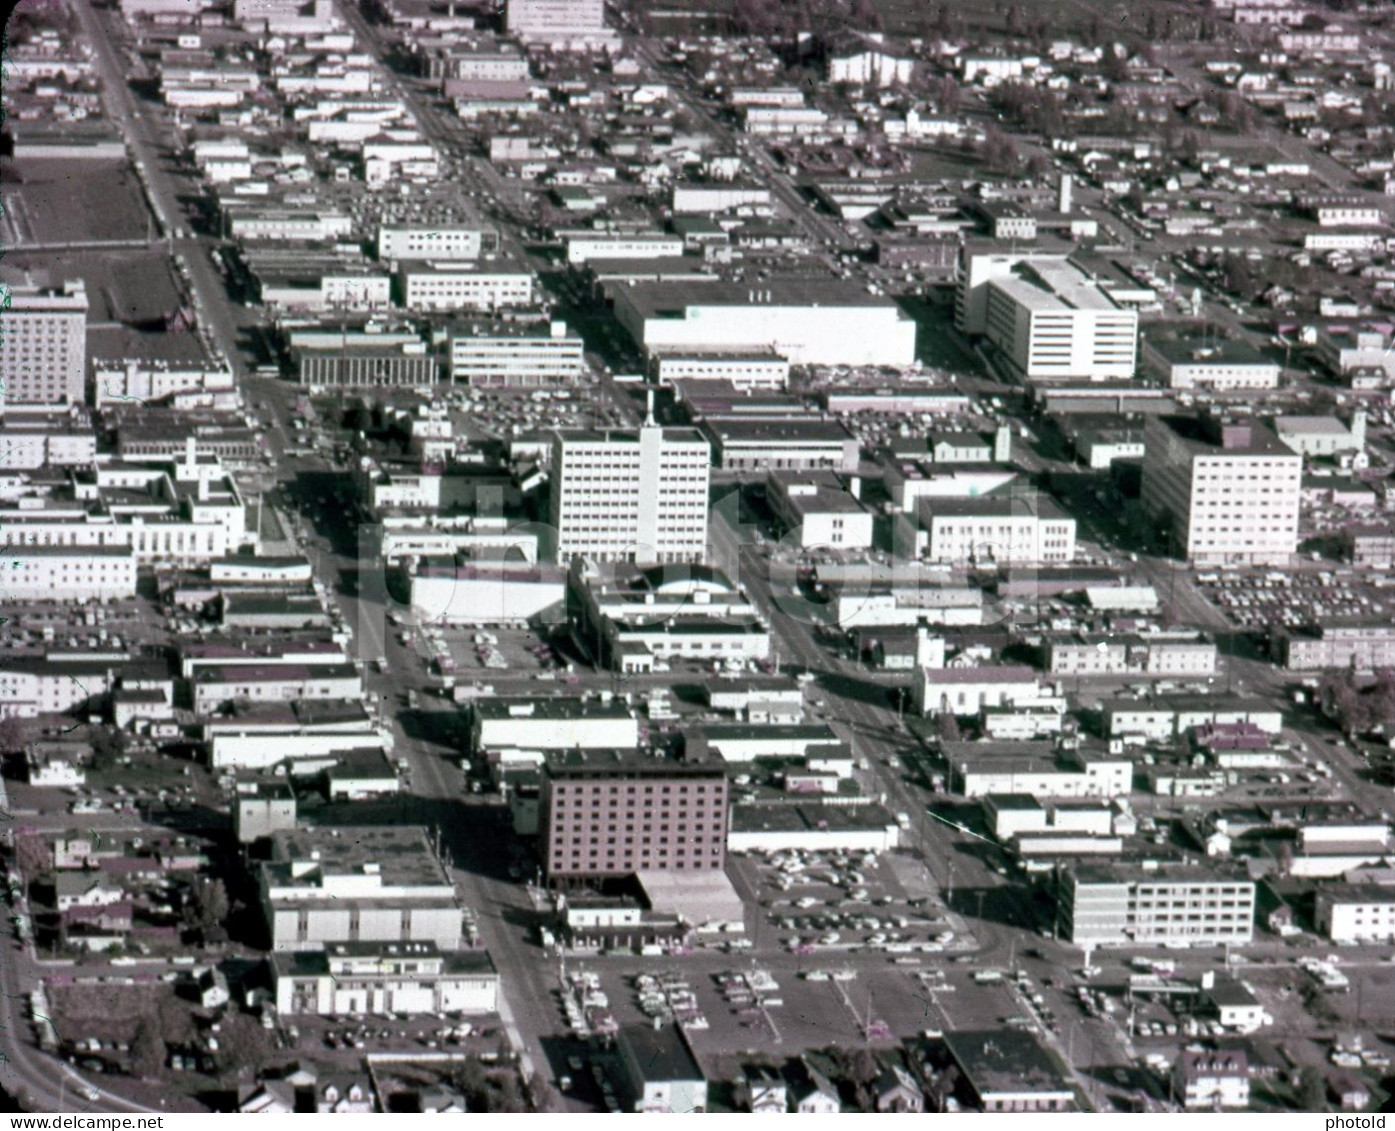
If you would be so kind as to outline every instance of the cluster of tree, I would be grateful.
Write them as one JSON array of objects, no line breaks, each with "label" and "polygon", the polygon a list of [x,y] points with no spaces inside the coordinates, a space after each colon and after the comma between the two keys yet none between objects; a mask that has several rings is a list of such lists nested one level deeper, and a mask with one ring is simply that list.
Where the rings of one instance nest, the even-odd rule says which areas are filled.
[{"label": "cluster of tree", "polygon": [[1030,132],[1049,138],[1056,138],[1070,136],[1062,98],[1057,92],[1038,88],[1031,84],[1020,82],[1005,82],[996,87],[990,97],[991,104],[1005,119]]},{"label": "cluster of tree", "polygon": [[453,1084],[467,1100],[471,1111],[491,1113],[523,1113],[530,1109],[516,1071],[512,1069],[488,1071],[478,1058],[471,1056],[459,1065],[453,1075]]},{"label": "cluster of tree", "polygon": [[1327,673],[1319,685],[1319,701],[1323,711],[1337,723],[1347,736],[1365,735],[1377,726],[1395,724],[1395,669],[1386,668],[1376,672],[1375,682],[1367,685],[1352,671]]},{"label": "cluster of tree", "polygon": [[758,36],[790,38],[806,33],[825,40],[846,28],[862,31],[875,31],[881,28],[881,16],[873,0],[736,0],[733,16],[735,24],[743,33]]},{"label": "cluster of tree", "polygon": [[232,909],[224,880],[217,878],[199,877],[186,894],[182,910],[185,926],[200,937],[207,937],[214,929],[222,926]]}]

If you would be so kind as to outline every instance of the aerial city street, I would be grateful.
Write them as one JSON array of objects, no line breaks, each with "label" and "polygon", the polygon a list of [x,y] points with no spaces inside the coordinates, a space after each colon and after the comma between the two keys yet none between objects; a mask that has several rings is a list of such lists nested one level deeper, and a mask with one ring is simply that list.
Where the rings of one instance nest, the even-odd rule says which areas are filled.
[{"label": "aerial city street", "polygon": [[0,848],[6,881],[0,983],[0,1086],[11,1110],[76,1113],[1091,1112],[1385,1112],[1395,1091],[1395,7],[1357,0],[211,0],[22,0],[7,27],[0,191]]}]

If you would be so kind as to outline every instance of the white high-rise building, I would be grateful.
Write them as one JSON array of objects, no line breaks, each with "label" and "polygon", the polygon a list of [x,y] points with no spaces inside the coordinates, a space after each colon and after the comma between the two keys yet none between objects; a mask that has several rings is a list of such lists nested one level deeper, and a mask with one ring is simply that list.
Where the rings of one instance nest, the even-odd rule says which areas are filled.
[{"label": "white high-rise building", "polygon": [[1127,380],[1135,375],[1138,328],[1138,311],[1122,308],[1084,272],[1070,263],[1021,264],[1013,273],[989,281],[986,286],[986,334],[1018,376],[1028,379],[1057,378],[1099,380]]},{"label": "white high-rise building", "polygon": [[80,404],[85,400],[86,322],[89,303],[82,281],[68,281],[59,291],[24,286],[4,287],[3,331],[0,335],[0,400],[9,404]]},{"label": "white high-rise building", "polygon": [[710,443],[696,430],[658,427],[652,420],[637,430],[558,432],[553,443],[550,516],[557,542],[556,557],[561,564],[580,554],[601,561],[630,561],[645,563],[702,561],[705,551],[709,505]]},{"label": "white high-rise building", "polygon": [[1170,523],[1171,545],[1191,562],[1201,565],[1287,565],[1297,548],[1303,458],[1284,445],[1269,427],[1253,421],[1227,422],[1212,418],[1152,417],[1145,426],[1142,502],[1147,513]]}]

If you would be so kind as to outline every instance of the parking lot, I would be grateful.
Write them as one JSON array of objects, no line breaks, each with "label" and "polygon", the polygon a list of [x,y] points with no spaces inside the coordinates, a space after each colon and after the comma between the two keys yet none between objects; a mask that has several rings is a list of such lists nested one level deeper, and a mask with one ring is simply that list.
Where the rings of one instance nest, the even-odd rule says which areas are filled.
[{"label": "parking lot", "polygon": [[928,878],[897,875],[913,862],[901,860],[902,869],[893,866],[888,857],[859,852],[791,853],[735,857],[730,861],[741,886],[755,895],[760,910],[756,936],[763,948],[777,945],[788,952],[813,958],[863,951],[882,954],[909,967],[929,955],[956,951],[974,945],[962,919],[928,893]]},{"label": "parking lot", "polygon": [[1313,573],[1269,571],[1243,574],[1203,573],[1196,579],[1205,596],[1236,625],[1258,631],[1277,628],[1300,628],[1321,619],[1340,617],[1357,617],[1373,622],[1391,617],[1391,605],[1376,590],[1350,577],[1326,571]]}]

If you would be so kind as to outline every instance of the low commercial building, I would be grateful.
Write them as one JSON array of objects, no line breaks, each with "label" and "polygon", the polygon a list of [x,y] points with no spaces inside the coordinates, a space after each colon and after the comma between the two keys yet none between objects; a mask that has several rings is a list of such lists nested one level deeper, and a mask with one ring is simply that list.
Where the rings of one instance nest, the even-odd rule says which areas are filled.
[{"label": "low commercial building", "polygon": [[1171,389],[1222,393],[1271,390],[1278,388],[1281,366],[1247,343],[1237,339],[1157,338],[1150,335],[1143,340],[1141,358],[1144,369]]},{"label": "low commercial building", "polygon": [[923,716],[947,712],[957,715],[977,715],[984,707],[995,707],[1041,699],[1042,690],[1037,674],[1031,667],[1018,665],[986,665],[977,667],[925,669],[914,685],[915,706]]},{"label": "low commercial building", "polygon": [[1395,566],[1395,524],[1363,524],[1345,528],[1341,534],[1345,556],[1355,567],[1375,569],[1388,569]]},{"label": "low commercial building", "polygon": [[1025,794],[1050,798],[1110,798],[1129,795],[1133,787],[1133,764],[1130,758],[1101,751],[1070,748],[1051,741],[942,742],[943,755],[950,769],[950,790],[966,797],[982,797],[994,794]]},{"label": "low commercial building", "polygon": [[564,750],[634,750],[639,742],[638,722],[629,709],[619,701],[606,702],[573,698],[486,698],[473,701],[470,710],[470,749],[496,760],[505,751],[539,752],[536,761],[542,762],[541,752]]},{"label": "low commercial building", "polygon": [[1181,866],[1141,867],[1130,865],[1083,865],[1062,874],[1058,895],[1058,926],[1062,937],[1078,946],[1191,944],[1196,945],[1248,944],[1254,935],[1255,884],[1250,880],[1223,877],[1205,869]]},{"label": "low commercial building", "polygon": [[413,1016],[446,1014],[485,1015],[498,1013],[499,976],[486,951],[472,950],[444,953],[429,941],[398,944],[364,943],[337,943],[325,949],[273,954],[271,961],[279,1017],[313,1016]]},{"label": "low commercial building", "polygon": [[357,699],[363,694],[362,677],[353,664],[340,664],[308,666],[297,664],[246,664],[200,667],[190,679],[193,711],[201,715],[212,714],[220,707],[233,700],[257,702],[285,702],[304,699]]},{"label": "low commercial building", "polygon": [[923,499],[918,506],[919,529],[914,533],[917,555],[929,561],[942,564],[996,563],[1000,565],[1029,565],[1070,562],[1075,556],[1076,521],[1046,496],[1040,493],[1007,491],[971,499]]},{"label": "low commercial building", "polygon": [[858,469],[860,454],[859,441],[842,422],[815,420],[764,420],[707,417],[703,421],[700,429],[710,442],[715,466],[725,471],[830,470],[852,473]]},{"label": "low commercial building", "polygon": [[746,349],[725,351],[691,348],[655,349],[650,356],[650,375],[657,383],[671,385],[677,382],[724,382],[740,393],[782,390],[788,386],[790,361],[773,350]]},{"label": "low commercial building", "polygon": [[424,343],[417,342],[404,345],[373,345],[361,344],[338,349],[332,348],[297,347],[291,351],[291,364],[300,384],[311,389],[346,388],[428,388],[441,380],[439,359],[427,351]]},{"label": "low commercial building", "polygon": [[727,848],[732,853],[797,851],[818,852],[860,852],[879,853],[892,851],[899,845],[900,831],[894,815],[882,805],[872,803],[857,805],[804,803],[793,805],[783,803],[733,805]]},{"label": "low commercial building", "polygon": [[357,826],[278,831],[272,835],[272,859],[259,867],[261,902],[270,930],[273,952],[327,950],[336,944],[361,943],[390,944],[429,943],[444,951],[460,949],[463,913],[452,883],[423,829],[414,827]]},{"label": "low commercial building", "polygon": [[1046,671],[1051,674],[1077,677],[1135,675],[1154,677],[1175,676],[1209,676],[1215,673],[1217,650],[1213,640],[1194,634],[1165,634],[1147,635],[1103,633],[1071,633],[1047,636],[1043,647]]},{"label": "low commercial building", "polygon": [[964,1030],[947,1032],[943,1039],[953,1063],[958,1069],[970,1102],[983,1112],[1067,1111],[1075,1105],[1076,1095],[1058,1063],[1032,1033],[1017,1029],[1000,1028],[992,1030]]},{"label": "low commercial building", "polygon": [[643,570],[627,565],[600,565],[589,569],[579,559],[572,564],[567,589],[567,616],[575,637],[591,649],[596,662],[615,671],[633,673],[654,671],[656,665],[682,659],[725,661],[744,668],[747,662],[767,658],[771,645],[769,630],[746,595],[717,568],[691,565],[654,566]]},{"label": "low commercial building", "polygon": [[891,299],[874,295],[852,281],[773,280],[759,287],[723,282],[643,282],[615,284],[610,289],[616,318],[648,356],[658,349],[772,349],[797,365],[871,365],[910,366],[915,360],[916,326]]},{"label": "low commercial building", "polygon": [[430,623],[458,625],[498,625],[531,620],[547,609],[563,607],[566,591],[566,570],[557,566],[483,560],[458,564],[451,560],[426,561],[409,579],[410,593],[409,601],[415,615]]},{"label": "low commercial building", "polygon": [[1274,430],[1279,439],[1291,450],[1305,457],[1336,457],[1345,454],[1362,452],[1365,446],[1366,414],[1359,409],[1353,416],[1349,426],[1334,416],[1282,416],[1275,419]]},{"label": "low commercial building", "polygon": [[1198,726],[1248,724],[1271,736],[1279,734],[1283,724],[1282,711],[1265,701],[1226,695],[1159,696],[1150,700],[1128,699],[1105,699],[1101,706],[1106,735],[1110,737],[1135,737],[1164,743]]},{"label": "low commercial building", "polygon": [[238,782],[233,810],[234,833],[239,843],[249,844],[280,831],[290,831],[296,827],[297,807],[295,792],[284,778],[252,778]]},{"label": "low commercial building", "polygon": [[1395,887],[1373,884],[1335,884],[1321,887],[1316,894],[1315,925],[1324,936],[1337,943],[1388,943],[1395,939]]},{"label": "low commercial building", "polygon": [[856,480],[851,489],[833,472],[772,472],[767,475],[766,496],[769,506],[789,537],[802,548],[817,547],[836,550],[862,550],[872,548],[875,518],[859,499],[860,485]]},{"label": "low commercial building", "polygon": [[[480,227],[462,227],[395,225],[380,225],[377,236],[377,256],[382,261],[405,260],[432,260],[442,262],[471,261],[480,258],[486,243],[486,234]],[[496,242],[490,232],[488,243]]]},{"label": "low commercial building", "polygon": [[530,272],[518,270],[480,270],[458,263],[411,261],[400,264],[395,276],[398,301],[409,310],[447,312],[466,310],[489,311],[531,305],[535,298],[534,278]]},{"label": "low commercial building", "polygon": [[1336,668],[1377,669],[1395,665],[1395,626],[1335,618],[1303,630],[1282,632],[1278,642],[1281,661],[1288,670],[1316,670]]},{"label": "low commercial building", "polygon": [[677,1113],[706,1112],[708,1104],[708,1084],[704,1073],[693,1054],[681,1026],[664,1026],[636,1025],[622,1028],[616,1038],[616,1049],[626,1088],[626,1099],[631,1110],[636,1112]]}]

